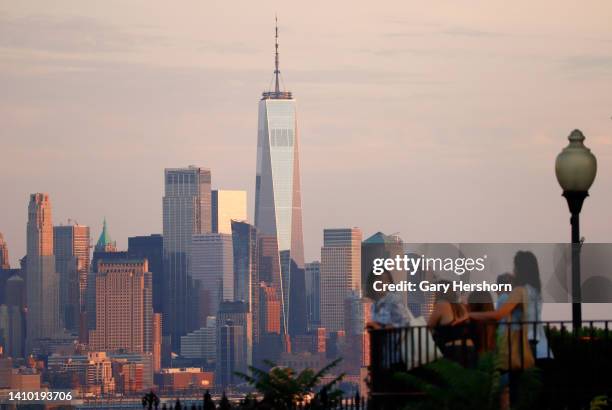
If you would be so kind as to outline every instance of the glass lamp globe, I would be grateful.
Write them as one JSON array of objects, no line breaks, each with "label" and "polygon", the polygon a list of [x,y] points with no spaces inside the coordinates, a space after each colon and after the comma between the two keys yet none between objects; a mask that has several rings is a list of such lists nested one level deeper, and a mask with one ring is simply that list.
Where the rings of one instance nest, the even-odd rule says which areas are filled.
[{"label": "glass lamp globe", "polygon": [[597,163],[596,158],[584,144],[585,137],[581,131],[576,128],[568,137],[569,143],[556,158],[555,169],[557,179],[564,192],[587,192],[594,181],[597,169]]}]

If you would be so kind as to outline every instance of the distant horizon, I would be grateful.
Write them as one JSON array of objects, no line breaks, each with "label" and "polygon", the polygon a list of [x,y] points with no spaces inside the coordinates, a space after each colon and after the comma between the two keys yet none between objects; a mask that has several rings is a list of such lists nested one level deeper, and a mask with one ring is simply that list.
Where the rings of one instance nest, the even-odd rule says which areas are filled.
[{"label": "distant horizon", "polygon": [[34,1],[0,6],[0,112],[2,149],[0,181],[3,203],[0,229],[7,243],[13,268],[25,253],[28,194],[43,191],[51,196],[54,226],[71,219],[89,227],[94,244],[106,216],[111,235],[120,248],[127,248],[127,237],[162,233],[163,168],[197,165],[211,169],[213,189],[247,190],[249,221],[253,222],[258,99],[274,74],[274,14],[280,17],[280,67],[284,84],[297,100],[301,153],[302,200],[306,261],[319,260],[324,228],[360,226],[365,238],[378,231],[399,234],[405,242],[569,242],[569,213],[554,175],[554,160],[574,128],[580,128],[599,163],[598,174],[581,216],[582,232],[588,242],[612,242],[612,165],[612,92],[612,29],[608,21],[612,4],[604,2],[589,7],[557,2],[504,4],[504,13],[488,2],[474,2],[473,8],[453,4],[412,6],[397,1],[378,11],[342,3],[315,2],[307,7],[247,3],[236,13],[217,5],[193,3],[191,7],[149,6],[143,2],[112,8],[60,0],[42,11]]}]

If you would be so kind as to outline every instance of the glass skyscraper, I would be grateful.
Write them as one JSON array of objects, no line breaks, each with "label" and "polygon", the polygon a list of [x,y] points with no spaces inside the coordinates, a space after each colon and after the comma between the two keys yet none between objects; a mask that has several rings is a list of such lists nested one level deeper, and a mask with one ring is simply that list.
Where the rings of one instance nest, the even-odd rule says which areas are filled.
[{"label": "glass skyscraper", "polygon": [[296,101],[290,92],[280,90],[279,78],[280,74],[278,54],[278,28],[276,34],[275,83],[274,91],[264,92],[259,103],[255,214],[255,225],[262,238],[267,238],[276,244],[278,257],[273,263],[281,268],[272,267],[271,272],[280,272],[282,278],[271,278],[272,283],[277,283],[277,290],[281,305],[281,323],[284,334],[296,335],[305,333],[307,313],[305,292],[302,219],[299,160],[299,142],[296,115]]},{"label": "glass skyscraper", "polygon": [[164,288],[163,275],[163,237],[159,234],[153,234],[148,236],[137,236],[128,238],[128,254],[130,258],[146,258],[148,261],[148,266],[153,278],[153,306],[154,312],[158,313],[163,311],[163,298],[162,289]]},{"label": "glass skyscraper", "polygon": [[87,278],[90,267],[90,230],[88,226],[71,223],[67,225],[54,226],[53,230],[54,242],[54,253],[56,261],[56,270],[59,275],[59,296],[60,318],[63,319],[65,328],[72,331],[78,331],[81,311],[84,307]]},{"label": "glass skyscraper", "polygon": [[195,283],[188,273],[189,255],[193,234],[211,233],[211,173],[209,169],[190,166],[186,168],[174,168],[165,170],[165,194],[163,198],[163,257],[166,295],[164,299],[164,333],[172,335],[172,346],[178,348],[180,341],[180,337],[195,329],[197,325],[197,296],[195,290]]},{"label": "glass skyscraper", "polygon": [[259,298],[259,286],[260,280],[258,272],[258,237],[256,228],[248,222],[232,220],[231,225],[233,249],[234,281],[234,300],[244,302],[252,315],[253,327],[253,344],[259,343],[259,325],[260,321]]}]

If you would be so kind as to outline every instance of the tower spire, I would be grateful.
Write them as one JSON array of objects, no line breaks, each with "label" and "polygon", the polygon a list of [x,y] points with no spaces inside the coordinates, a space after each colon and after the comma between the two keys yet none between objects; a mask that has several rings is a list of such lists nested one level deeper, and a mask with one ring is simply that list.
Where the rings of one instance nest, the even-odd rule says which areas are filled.
[{"label": "tower spire", "polygon": [[262,93],[262,99],[292,99],[292,93],[289,91],[281,91],[281,83],[279,61],[279,35],[278,18],[275,14],[275,58],[274,79],[273,77],[274,85],[273,89],[270,82],[268,86],[268,90]]},{"label": "tower spire", "polygon": [[275,16],[275,72],[274,70],[275,78],[275,92],[277,96],[280,91],[279,77],[280,73],[279,66],[279,54],[278,47],[279,49],[278,36],[278,19],[276,15]]}]

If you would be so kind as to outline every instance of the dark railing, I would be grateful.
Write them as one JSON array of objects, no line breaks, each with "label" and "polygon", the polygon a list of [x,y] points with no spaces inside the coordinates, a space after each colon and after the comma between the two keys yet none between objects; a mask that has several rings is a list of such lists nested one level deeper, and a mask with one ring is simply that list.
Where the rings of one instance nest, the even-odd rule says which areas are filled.
[{"label": "dark railing", "polygon": [[480,354],[490,352],[498,355],[500,372],[509,372],[511,377],[519,377],[525,367],[539,367],[545,390],[559,400],[583,402],[598,395],[612,394],[612,338],[609,320],[584,321],[580,329],[572,328],[572,321],[502,322],[475,322],[454,326],[431,328],[424,326],[370,330],[370,343],[371,355],[370,378],[371,397],[417,398],[424,393],[417,391],[393,391],[398,388],[391,382],[393,374],[400,372],[411,372],[442,357],[458,362],[467,368],[475,365]]},{"label": "dark railing", "polygon": [[[244,403],[226,403],[225,408],[220,399],[216,400],[210,399],[209,401],[203,400],[195,402],[194,401],[188,402],[177,400],[170,403],[163,403],[151,404],[143,401],[143,408],[147,409],[164,410],[192,410],[237,409],[235,410],[246,409],[272,409],[264,403],[251,403],[249,406]],[[336,403],[298,403],[284,407],[288,410],[366,410],[369,408],[368,403],[368,399],[357,394],[356,396],[344,398]]]}]

